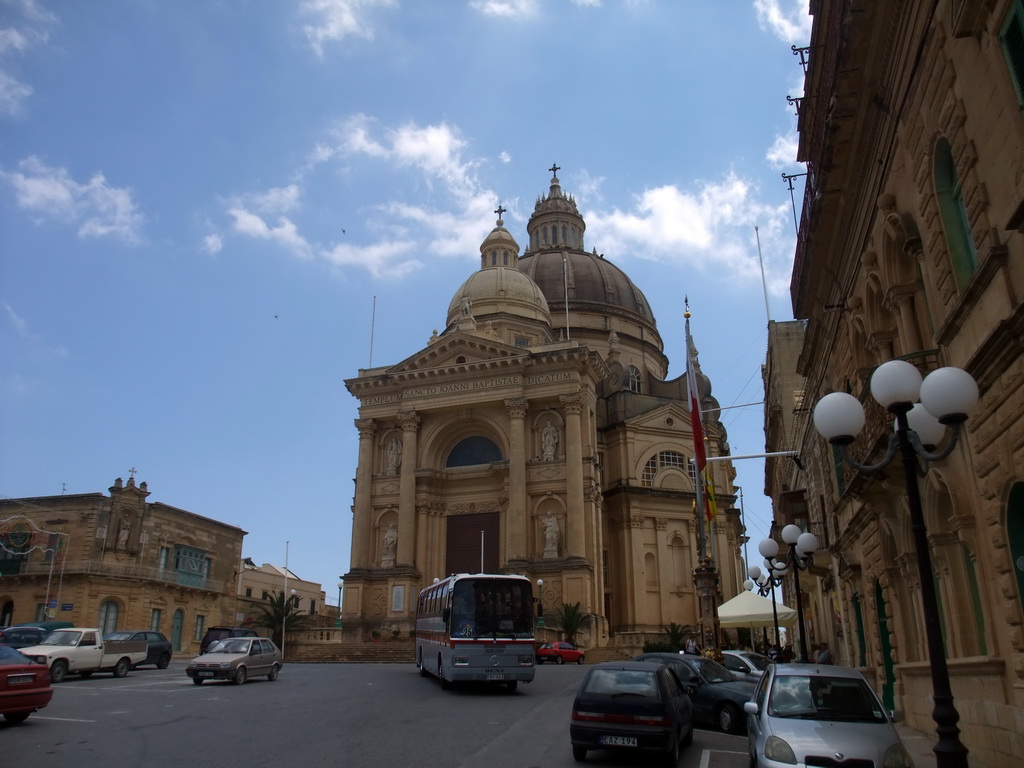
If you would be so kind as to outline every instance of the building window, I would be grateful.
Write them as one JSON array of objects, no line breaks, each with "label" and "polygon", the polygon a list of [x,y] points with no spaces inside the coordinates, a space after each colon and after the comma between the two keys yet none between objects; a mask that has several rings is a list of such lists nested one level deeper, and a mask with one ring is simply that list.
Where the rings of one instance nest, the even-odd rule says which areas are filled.
[{"label": "building window", "polygon": [[44,603],[40,603],[36,605],[35,617],[35,621],[38,622],[46,621],[46,608]]},{"label": "building window", "polygon": [[1000,37],[1011,75],[1016,91],[1019,104],[1024,107],[1024,5],[1020,0],[1016,0],[1011,9],[1001,32]]},{"label": "building window", "polygon": [[269,598],[268,592],[264,590],[262,593],[262,600],[267,601]]},{"label": "building window", "polygon": [[496,252],[492,252],[491,257],[491,263],[492,267],[497,265],[497,254]]},{"label": "building window", "polygon": [[686,468],[691,464],[684,455],[674,451],[662,451],[650,459],[645,466],[641,478],[641,484],[645,487],[653,487],[655,478],[660,469],[667,468],[676,468],[688,473],[693,483],[695,476]]},{"label": "building window", "polygon": [[473,436],[462,440],[451,450],[446,463],[446,467],[470,466],[502,461],[500,449],[492,440],[482,436]]},{"label": "building window", "polygon": [[165,547],[161,547],[159,553],[159,558],[158,569],[162,572],[166,569],[169,557],[169,548]]},{"label": "building window", "polygon": [[116,631],[119,611],[119,608],[116,602],[112,600],[107,600],[102,603],[100,607],[100,625],[101,635],[105,635]]},{"label": "building window", "polygon": [[311,615],[315,615],[316,611],[316,603],[315,599],[311,599],[310,601],[310,605],[309,614]]},{"label": "building window", "polygon": [[642,383],[640,371],[634,366],[628,366],[626,373],[626,389],[631,392],[640,393],[642,392]]},{"label": "building window", "polygon": [[248,597],[252,597],[252,588],[248,586],[245,590],[245,596]]},{"label": "building window", "polygon": [[524,348],[529,346],[529,338],[520,336],[516,336],[514,339],[514,343],[516,347]]},{"label": "building window", "polygon": [[205,631],[205,615],[197,615],[196,618],[194,640],[201,641]]},{"label": "building window", "polygon": [[962,185],[957,175],[954,160],[949,142],[944,138],[940,138],[936,145],[934,165],[934,180],[944,232],[955,278],[958,286],[961,291],[965,288],[976,268],[976,250],[971,234],[967,210],[964,202]]},{"label": "building window", "polygon": [[176,579],[179,584],[194,586],[200,586],[204,583],[209,571],[210,562],[205,551],[189,547],[179,545],[175,547],[174,560],[174,568]]},{"label": "building window", "polygon": [[162,619],[162,609],[157,609],[155,608],[151,610],[151,617],[149,629],[153,631],[160,631],[160,627]]}]

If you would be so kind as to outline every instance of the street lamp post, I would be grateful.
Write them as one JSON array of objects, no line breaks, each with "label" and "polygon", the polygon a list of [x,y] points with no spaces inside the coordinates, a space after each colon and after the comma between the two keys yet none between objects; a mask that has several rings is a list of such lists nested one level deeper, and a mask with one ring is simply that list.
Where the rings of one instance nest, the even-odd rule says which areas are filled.
[{"label": "street lamp post", "polygon": [[762,572],[760,567],[753,565],[748,568],[749,579],[744,583],[745,587],[749,583],[748,589],[755,589],[761,597],[771,597],[773,612],[773,622],[776,647],[781,650],[781,643],[780,632],[775,595],[775,587],[781,585],[782,578],[789,569],[781,564],[779,568],[774,567],[765,560],[766,572]]},{"label": "street lamp post", "polygon": [[[958,713],[954,705],[944,647],[926,528],[917,477],[930,463],[949,456],[956,446],[963,423],[977,405],[979,397],[978,385],[969,374],[958,368],[939,368],[923,379],[917,369],[907,361],[893,360],[878,367],[872,376],[870,386],[872,397],[895,416],[894,433],[890,437],[886,453],[876,465],[865,465],[854,460],[846,450],[864,425],[864,411],[859,401],[849,394],[837,392],[824,396],[814,408],[814,423],[817,431],[839,450],[844,460],[861,472],[873,473],[888,465],[899,451],[902,460],[911,527],[916,553],[933,691],[933,714],[938,740],[934,748],[937,768],[968,768],[967,749],[959,740]],[[951,437],[945,449],[935,453],[934,449],[941,441],[947,426],[951,428]]]},{"label": "street lamp post", "polygon": [[338,582],[339,597],[338,598],[338,609],[336,623],[336,627],[342,627],[342,592],[344,584],[343,580]]},{"label": "street lamp post", "polygon": [[716,607],[717,592],[719,577],[710,557],[705,557],[700,560],[697,568],[693,572],[695,588],[699,599],[701,642],[705,653],[716,657],[720,656],[718,639],[719,623]]},{"label": "street lamp post", "polygon": [[813,556],[818,547],[817,537],[813,533],[803,532],[799,526],[789,524],[782,529],[782,539],[789,547],[783,558],[779,558],[779,544],[775,539],[767,538],[761,541],[758,548],[760,553],[773,571],[780,571],[784,574],[790,565],[793,565],[794,584],[800,645],[799,661],[806,664],[809,660],[807,654],[807,643],[799,578],[799,572],[808,568],[813,561]]},{"label": "street lamp post", "polygon": [[540,628],[545,627],[543,608],[543,597],[542,592],[544,581],[542,578],[538,578],[537,581],[538,592],[537,603],[537,619],[536,626]]}]

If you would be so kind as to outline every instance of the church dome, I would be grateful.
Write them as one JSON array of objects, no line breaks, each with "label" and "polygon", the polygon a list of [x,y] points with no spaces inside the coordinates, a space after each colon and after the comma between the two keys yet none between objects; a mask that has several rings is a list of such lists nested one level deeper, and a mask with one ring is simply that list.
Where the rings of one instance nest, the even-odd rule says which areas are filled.
[{"label": "church dome", "polygon": [[519,246],[505,227],[500,215],[505,211],[499,206],[497,223],[481,245],[481,269],[470,276],[455,293],[448,308],[447,324],[451,326],[462,317],[470,315],[477,321],[486,321],[488,316],[515,317],[550,325],[550,314],[545,297],[539,286],[517,268],[519,260]]},{"label": "church dome", "polygon": [[[595,252],[587,253],[584,249],[585,223],[573,198],[564,194],[557,176],[552,176],[548,195],[539,197],[527,227],[530,238],[529,249],[519,260],[519,268],[539,286],[551,305],[565,308],[567,282],[569,308],[602,312],[614,308],[635,314],[654,327],[655,320],[649,304],[641,291],[621,269]],[[557,172],[558,166],[552,166],[551,172]]]}]

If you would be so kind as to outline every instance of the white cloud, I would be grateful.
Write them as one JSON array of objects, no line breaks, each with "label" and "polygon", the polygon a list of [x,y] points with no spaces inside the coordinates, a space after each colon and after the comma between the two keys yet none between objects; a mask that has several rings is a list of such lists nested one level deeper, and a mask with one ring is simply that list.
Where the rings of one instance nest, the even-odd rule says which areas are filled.
[{"label": "white cloud", "polygon": [[203,242],[201,248],[202,252],[214,255],[218,253],[223,249],[224,243],[223,237],[219,234],[211,234],[203,238]]},{"label": "white cloud", "polygon": [[760,26],[768,29],[784,42],[799,45],[804,45],[809,41],[812,21],[813,20],[809,13],[807,0],[789,0],[789,10],[783,10],[782,5],[785,0],[754,0],[754,6]]},{"label": "white cloud", "polygon": [[499,161],[504,164],[511,162],[511,156],[507,151],[503,151],[499,153]]},{"label": "white cloud", "polygon": [[40,337],[30,331],[27,321],[21,316],[5,301],[2,305],[9,321],[19,339],[28,343],[30,348],[35,355],[48,358],[57,357],[66,357],[67,349],[62,346],[47,348],[40,344]]},{"label": "white cloud", "polygon": [[67,169],[48,166],[33,155],[21,161],[16,172],[0,172],[0,178],[9,182],[15,191],[19,207],[33,214],[40,220],[51,220],[78,225],[78,234],[83,237],[99,237],[111,235],[131,244],[141,243],[141,229],[145,218],[137,210],[130,189],[110,186],[101,172],[97,173],[84,184],[72,179]]},{"label": "white cloud", "polygon": [[278,218],[276,225],[269,224],[259,215],[247,209],[239,203],[229,209],[228,214],[234,218],[233,228],[238,233],[259,239],[277,243],[294,255],[301,258],[310,258],[313,254],[313,249],[303,236],[299,234],[297,227],[289,218],[282,216]]},{"label": "white cloud", "polygon": [[272,188],[263,193],[252,196],[252,201],[256,208],[263,213],[269,214],[274,213],[283,213],[295,209],[298,205],[300,190],[296,184],[292,184],[285,187]]},{"label": "white cloud", "polygon": [[402,240],[384,241],[365,246],[358,246],[346,244],[336,245],[323,254],[328,261],[336,265],[345,267],[354,266],[363,267],[376,278],[395,278],[402,277],[422,267],[422,263],[410,255],[416,252],[417,246],[415,241],[403,239]]},{"label": "white cloud", "polygon": [[374,39],[374,29],[369,19],[371,12],[379,8],[393,8],[398,6],[396,0],[306,0],[300,8],[304,13],[317,17],[316,22],[302,27],[311,45],[318,55],[322,56],[325,44],[331,42],[338,42],[350,37],[355,37],[370,40]]},{"label": "white cloud", "polygon": [[539,0],[470,0],[469,6],[485,15],[507,18],[525,18],[534,16],[538,12]]},{"label": "white cloud", "polygon": [[777,136],[773,144],[766,153],[766,159],[773,168],[789,168],[797,162],[798,140],[798,136],[795,132],[785,135],[781,135]]},{"label": "white cloud", "polygon": [[43,8],[34,0],[9,0],[5,5],[13,10],[5,20],[8,25],[0,29],[0,116],[18,116],[23,110],[24,103],[33,92],[33,88],[20,80],[8,71],[7,59],[12,56],[24,54],[34,46],[45,44],[49,37],[44,27],[57,21],[57,17]]}]

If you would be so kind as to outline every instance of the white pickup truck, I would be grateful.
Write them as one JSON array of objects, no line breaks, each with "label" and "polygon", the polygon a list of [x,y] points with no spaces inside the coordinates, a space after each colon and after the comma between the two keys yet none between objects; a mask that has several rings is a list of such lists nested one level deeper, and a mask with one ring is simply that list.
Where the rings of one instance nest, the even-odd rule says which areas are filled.
[{"label": "white pickup truck", "polygon": [[98,628],[72,628],[53,630],[39,645],[22,648],[20,652],[37,662],[49,666],[52,683],[61,683],[68,674],[77,674],[84,678],[89,677],[94,672],[112,672],[115,677],[124,677],[133,666],[144,661],[147,654],[147,643],[143,641],[104,641]]}]

